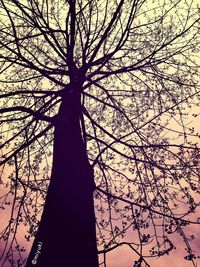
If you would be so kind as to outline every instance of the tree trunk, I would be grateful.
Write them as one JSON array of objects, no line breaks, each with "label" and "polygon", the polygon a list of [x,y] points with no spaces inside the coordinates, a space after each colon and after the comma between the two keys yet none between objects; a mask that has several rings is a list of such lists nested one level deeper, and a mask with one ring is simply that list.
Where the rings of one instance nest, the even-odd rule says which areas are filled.
[{"label": "tree trunk", "polygon": [[96,242],[95,220],[93,199],[94,183],[93,171],[88,161],[81,133],[80,120],[81,105],[79,96],[71,93],[64,97],[55,123],[54,149],[51,181],[49,187],[45,205],[40,225],[30,254],[26,266],[53,267],[57,266],[68,267],[98,267],[98,260]]}]

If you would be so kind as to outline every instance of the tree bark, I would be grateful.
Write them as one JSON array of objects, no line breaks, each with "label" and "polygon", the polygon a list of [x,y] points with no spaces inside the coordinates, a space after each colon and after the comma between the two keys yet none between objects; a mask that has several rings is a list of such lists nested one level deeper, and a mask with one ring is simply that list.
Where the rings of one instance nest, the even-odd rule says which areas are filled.
[{"label": "tree bark", "polygon": [[31,266],[46,267],[56,266],[69,267],[98,267],[98,261],[96,241],[95,219],[93,198],[94,184],[93,170],[88,161],[81,133],[80,120],[81,106],[80,101],[80,97],[73,92],[63,97],[62,103],[55,123],[54,148],[52,174],[45,205],[40,225],[33,244],[31,252],[27,261],[27,267]]}]

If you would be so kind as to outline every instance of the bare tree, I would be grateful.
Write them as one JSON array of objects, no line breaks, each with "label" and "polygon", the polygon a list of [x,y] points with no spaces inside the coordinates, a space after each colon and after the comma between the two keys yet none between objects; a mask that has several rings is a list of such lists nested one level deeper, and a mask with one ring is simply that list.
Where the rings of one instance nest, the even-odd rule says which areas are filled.
[{"label": "bare tree", "polygon": [[189,122],[199,116],[195,111],[191,115],[191,110],[198,106],[199,95],[198,78],[198,57],[199,9],[196,1],[184,0],[173,1],[169,0],[67,0],[0,0],[1,18],[0,22],[1,118],[1,150],[2,156],[1,167],[1,203],[2,215],[6,212],[8,221],[1,229],[1,266],[25,266],[25,249],[19,241],[22,225],[26,230],[25,239],[29,241],[35,238],[26,266],[106,266],[106,254],[118,247],[127,245],[133,252],[133,263],[135,267],[150,266],[149,258],[165,255],[175,248],[174,235],[180,235],[186,249],[185,259],[190,261],[194,267],[197,256],[192,247],[193,234],[188,234],[187,227],[192,224],[199,224],[198,212],[200,187],[198,163],[199,161],[198,134]]}]

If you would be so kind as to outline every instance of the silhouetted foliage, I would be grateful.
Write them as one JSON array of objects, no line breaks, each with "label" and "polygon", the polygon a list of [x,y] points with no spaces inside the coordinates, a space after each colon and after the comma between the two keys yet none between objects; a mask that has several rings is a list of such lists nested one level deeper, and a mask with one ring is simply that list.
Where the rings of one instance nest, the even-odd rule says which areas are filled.
[{"label": "silhouetted foliage", "polygon": [[[196,55],[199,51],[199,8],[196,1],[188,0],[173,1],[169,0],[58,0],[0,0],[0,52],[1,94],[0,99],[1,155],[1,213],[6,219],[1,226],[1,255],[0,262],[3,267],[9,262],[14,266],[24,266],[26,258],[24,237],[30,243],[38,228],[51,175],[53,154],[54,132],[60,119],[62,125],[61,107],[70,97],[81,103],[78,118],[80,122],[80,132],[87,157],[94,171],[95,190],[94,195],[99,266],[106,266],[106,254],[121,246],[127,246],[132,250],[133,266],[150,266],[149,259],[166,255],[176,248],[176,238],[185,248],[185,259],[190,261],[194,267],[197,256],[192,246],[192,242],[195,237],[190,230],[191,225],[200,223],[198,215],[200,186],[199,181],[199,135],[193,127],[198,115],[199,97],[198,74],[199,59]],[[71,229],[62,229],[65,233]]]}]

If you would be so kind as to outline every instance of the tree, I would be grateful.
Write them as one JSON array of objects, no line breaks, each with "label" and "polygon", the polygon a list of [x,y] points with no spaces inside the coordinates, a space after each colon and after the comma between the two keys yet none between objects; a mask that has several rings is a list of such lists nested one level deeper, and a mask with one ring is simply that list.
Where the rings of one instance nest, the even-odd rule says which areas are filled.
[{"label": "tree", "polygon": [[[196,257],[191,240],[195,237],[187,234],[187,225],[200,223],[196,216],[199,205],[198,134],[188,123],[189,111],[198,105],[199,96],[197,55],[199,42],[197,38],[199,31],[199,9],[196,1],[146,0],[97,0],[56,0],[1,0],[0,56],[1,60],[1,118],[2,184],[1,209],[9,212],[9,219],[1,233],[1,267],[9,261],[12,267],[25,265],[24,249],[19,242],[19,227],[23,225],[28,230],[24,237],[29,241],[36,236],[26,266],[91,266],[106,265],[106,254],[119,246],[129,246],[134,253],[133,262],[134,266],[151,266],[147,257],[157,257],[167,254],[176,247],[170,234],[179,234],[186,246],[186,259],[191,261],[194,267]],[[199,115],[195,112],[191,115],[195,118]],[[98,262],[97,254],[103,255]]]}]

